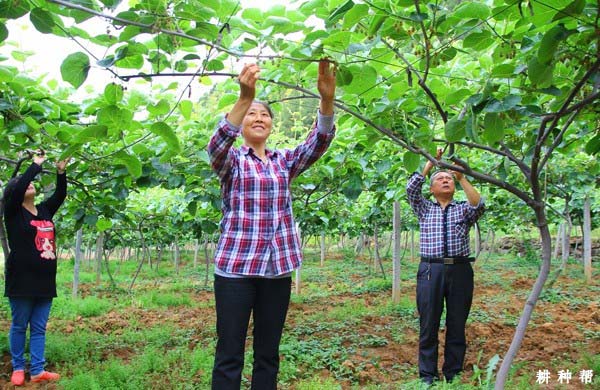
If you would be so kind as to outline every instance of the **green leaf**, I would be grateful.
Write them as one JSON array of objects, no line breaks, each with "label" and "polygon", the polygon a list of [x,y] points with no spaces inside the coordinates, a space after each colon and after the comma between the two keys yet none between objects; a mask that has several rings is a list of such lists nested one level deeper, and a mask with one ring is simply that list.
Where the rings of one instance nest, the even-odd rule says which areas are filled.
[{"label": "green leaf", "polygon": [[381,26],[388,16],[389,15],[375,15],[371,21],[371,22],[368,28],[367,32],[369,36],[373,36],[376,35]]},{"label": "green leaf", "polygon": [[236,94],[225,94],[219,101],[217,108],[218,110],[222,110],[223,108],[227,107],[232,104],[238,99],[238,95]]},{"label": "green leaf", "polygon": [[85,224],[89,226],[95,226],[97,219],[98,221],[98,216],[95,214],[87,214],[83,219]]},{"label": "green leaf", "polygon": [[502,64],[493,68],[491,74],[492,77],[505,78],[511,78],[515,76],[514,71],[515,73],[515,65],[511,64]]},{"label": "green leaf", "polygon": [[81,144],[73,144],[66,148],[60,155],[58,159],[59,161],[74,156],[81,148]]},{"label": "green leaf", "polygon": [[554,65],[553,63],[545,64],[540,63],[536,57],[532,57],[528,64],[528,77],[533,85],[539,88],[546,88],[551,86],[553,78]]},{"label": "green leaf", "polygon": [[163,122],[156,122],[150,127],[150,131],[154,134],[159,136],[166,142],[170,149],[178,153],[182,150],[181,149],[178,138],[174,131],[172,130],[170,126]]},{"label": "green leaf", "polygon": [[537,56],[539,63],[544,64],[549,63],[554,57],[556,51],[561,40],[563,40],[569,36],[568,32],[562,24],[558,24],[546,32],[540,43],[540,46],[538,50]]},{"label": "green leaf", "polygon": [[582,13],[582,12],[585,7],[585,0],[574,0],[574,1],[561,10],[553,17],[552,22],[566,17],[573,17]]},{"label": "green leaf", "polygon": [[453,117],[446,123],[445,128],[445,134],[447,142],[456,142],[461,140],[465,137],[466,133],[465,127],[465,123],[464,119],[458,119],[457,117]]},{"label": "green leaf", "polygon": [[169,103],[164,99],[159,100],[155,105],[150,104],[147,106],[147,110],[154,116],[159,116],[164,115],[168,113],[170,109]]},{"label": "green leaf", "polygon": [[600,135],[597,135],[591,139],[586,145],[585,148],[585,152],[589,154],[590,155],[595,155],[599,153],[600,151]]},{"label": "green leaf", "polygon": [[348,85],[352,82],[353,78],[353,75],[351,71],[344,65],[340,65],[337,70],[336,73],[336,82],[337,86],[343,86]]},{"label": "green leaf", "polygon": [[484,128],[483,137],[490,145],[494,144],[499,141],[504,137],[505,125],[500,115],[494,112],[490,112],[485,115],[484,120]]},{"label": "green leaf", "polygon": [[104,96],[106,101],[110,104],[115,104],[121,101],[123,97],[123,87],[114,83],[111,83],[106,86],[104,90]]},{"label": "green leaf", "polygon": [[24,118],[24,122],[31,128],[35,130],[39,130],[41,127],[41,125],[33,118],[29,116],[28,116]]},{"label": "green leaf", "polygon": [[103,139],[107,136],[107,127],[102,125],[91,125],[81,130],[74,138],[74,142],[82,144],[85,143]]},{"label": "green leaf", "polygon": [[344,184],[341,190],[346,197],[351,200],[356,200],[362,192],[362,179],[359,174],[352,172],[348,179]]},{"label": "green leaf", "polygon": [[30,6],[28,1],[18,0],[4,0],[0,2],[0,18],[13,19],[17,19],[27,14],[30,10]]},{"label": "green leaf", "polygon": [[477,19],[484,20],[488,18],[490,14],[490,9],[486,4],[477,2],[463,2],[457,7],[451,15],[455,17],[461,19]]},{"label": "green leaf", "polygon": [[369,7],[365,4],[356,4],[345,14],[343,22],[343,29],[350,29],[354,27],[357,23],[367,15],[369,11]]},{"label": "green leaf", "polygon": [[96,221],[96,227],[99,232],[103,232],[112,228],[113,224],[111,220],[110,219],[100,218]]},{"label": "green leaf", "polygon": [[142,175],[142,164],[136,156],[128,154],[124,151],[119,151],[115,156],[115,160],[119,163],[124,164],[131,176],[137,179]]},{"label": "green leaf", "polygon": [[479,32],[473,32],[466,37],[463,41],[463,49],[473,49],[479,51],[486,49],[492,44],[495,43],[490,32],[486,30]]},{"label": "green leaf", "polygon": [[45,34],[52,33],[53,27],[55,26],[55,22],[52,16],[52,14],[40,8],[36,8],[31,11],[30,15],[30,19],[35,28],[40,32]]},{"label": "green leaf", "polygon": [[90,68],[90,62],[88,56],[80,51],[69,55],[62,63],[60,69],[63,80],[68,82],[76,88],[82,85],[86,79]]},{"label": "green leaf", "polygon": [[471,94],[471,90],[466,88],[460,88],[462,89],[455,90],[455,91],[448,94],[444,100],[446,104],[450,105],[457,104],[461,102],[468,96]]},{"label": "green leaf", "polygon": [[349,11],[354,6],[354,2],[351,0],[347,0],[346,2],[334,10],[328,19],[328,24],[332,24],[343,17],[345,13]]},{"label": "green leaf", "polygon": [[409,151],[408,151],[404,153],[403,158],[403,163],[406,171],[410,173],[410,172],[414,172],[418,169],[420,161],[420,157],[419,155]]},{"label": "green leaf", "polygon": [[179,104],[179,109],[182,115],[186,120],[190,120],[193,106],[190,100],[182,100]]},{"label": "green leaf", "polygon": [[8,30],[3,22],[0,22],[0,43],[1,43],[6,40],[6,39],[8,36]]},{"label": "green leaf", "polygon": [[102,108],[98,111],[97,116],[97,120],[98,124],[107,126],[109,130],[123,131],[129,127],[133,118],[133,113],[126,109],[122,109],[114,105],[113,105]]}]

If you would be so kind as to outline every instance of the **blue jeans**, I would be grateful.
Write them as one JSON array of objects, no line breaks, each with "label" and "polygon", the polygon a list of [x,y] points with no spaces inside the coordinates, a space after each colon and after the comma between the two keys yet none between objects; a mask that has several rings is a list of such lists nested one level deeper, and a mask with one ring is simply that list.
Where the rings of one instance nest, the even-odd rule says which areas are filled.
[{"label": "blue jeans", "polygon": [[25,360],[24,356],[26,341],[26,334],[28,326],[30,327],[30,354],[31,358],[30,375],[38,375],[44,371],[45,359],[45,340],[46,326],[52,304],[52,298],[16,297],[9,297],[12,315],[12,321],[9,334],[10,350],[12,357],[12,362],[13,370],[25,370]]}]

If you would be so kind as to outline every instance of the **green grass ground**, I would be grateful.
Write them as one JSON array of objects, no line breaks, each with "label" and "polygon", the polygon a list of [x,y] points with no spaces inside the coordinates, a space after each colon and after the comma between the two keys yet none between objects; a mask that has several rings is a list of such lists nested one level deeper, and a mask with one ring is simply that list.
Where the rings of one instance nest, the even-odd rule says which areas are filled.
[{"label": "green grass ground", "polygon": [[[53,389],[208,389],[215,345],[215,320],[212,281],[205,285],[204,265],[194,270],[186,252],[183,266],[177,275],[169,261],[163,261],[157,271],[145,264],[130,294],[127,290],[138,264],[111,259],[111,270],[117,286],[111,287],[104,273],[101,285],[96,285],[92,268],[83,263],[79,298],[71,299],[73,261],[60,260],[58,279],[59,297],[55,299],[48,327],[46,358],[50,369],[60,372],[63,376]],[[416,365],[418,326],[414,300],[416,261],[404,260],[402,266],[402,298],[398,304],[391,303],[391,261],[384,258],[385,278],[374,268],[370,259],[356,258],[350,251],[329,253],[323,267],[319,263],[317,251],[308,249],[302,272],[301,293],[294,293],[281,345],[280,389],[419,389]],[[598,388],[600,384],[600,285],[583,283],[581,267],[573,261],[550,290],[545,291],[537,306],[522,347],[515,362],[507,389],[549,388],[558,389]],[[467,329],[469,345],[465,371],[460,381],[451,384],[439,383],[436,389],[482,389],[493,385],[495,362],[506,352],[538,268],[536,260],[505,256],[484,256],[474,265],[476,282],[475,298]],[[11,371],[7,338],[10,316],[7,300],[3,298],[0,308],[2,363],[0,386],[8,383]],[[249,386],[251,367],[251,339],[249,335],[243,382],[244,388]],[[578,374],[583,369],[595,372],[594,383],[585,387],[579,383]],[[551,374],[550,385],[536,385],[536,373],[546,368]],[[568,370],[574,374],[570,385],[561,386],[557,380],[559,370]]]}]

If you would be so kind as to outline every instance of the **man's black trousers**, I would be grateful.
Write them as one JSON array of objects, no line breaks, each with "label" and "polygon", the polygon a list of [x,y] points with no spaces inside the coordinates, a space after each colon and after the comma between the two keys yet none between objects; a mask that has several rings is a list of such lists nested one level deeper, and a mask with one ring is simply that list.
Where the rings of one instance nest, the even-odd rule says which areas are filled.
[{"label": "man's black trousers", "polygon": [[217,318],[217,331],[218,339],[212,376],[212,390],[240,390],[241,375],[244,364],[244,354],[247,331],[251,312],[253,316],[253,367],[251,388],[259,390],[274,390],[277,386],[277,376],[279,368],[279,345],[289,304],[291,291],[291,277],[277,279],[257,278],[228,278],[215,275],[214,289]]},{"label": "man's black trousers", "polygon": [[419,375],[423,381],[430,383],[438,378],[438,332],[445,301],[446,307],[446,332],[444,356],[442,371],[447,381],[452,380],[463,368],[466,347],[465,328],[473,297],[473,271],[470,263],[454,264],[427,263],[422,261],[419,266],[417,277],[417,286],[416,297],[420,320],[419,355]]}]

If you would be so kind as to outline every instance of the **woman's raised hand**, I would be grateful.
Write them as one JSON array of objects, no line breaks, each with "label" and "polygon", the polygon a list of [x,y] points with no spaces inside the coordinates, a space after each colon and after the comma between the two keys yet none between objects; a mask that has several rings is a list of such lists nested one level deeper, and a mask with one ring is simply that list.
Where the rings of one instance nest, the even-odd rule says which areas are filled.
[{"label": "woman's raised hand", "polygon": [[42,165],[46,159],[46,155],[44,150],[42,149],[38,149],[33,155],[33,162],[38,165],[41,166],[43,166]]},{"label": "woman's raised hand", "polygon": [[60,161],[57,161],[56,164],[55,163],[58,173],[60,174],[64,173],[66,171],[66,167],[69,162],[70,162],[71,158],[72,157],[69,157],[65,159]]},{"label": "woman's raised hand", "polygon": [[238,79],[240,86],[240,99],[247,99],[251,101],[254,99],[256,92],[256,83],[259,78],[260,72],[260,67],[256,64],[246,64],[243,68],[238,77]]},{"label": "woman's raised hand", "polygon": [[336,81],[336,67],[335,63],[328,59],[322,59],[319,63],[319,68],[317,86],[321,99],[320,110],[322,115],[333,115],[333,103],[335,95]]}]

